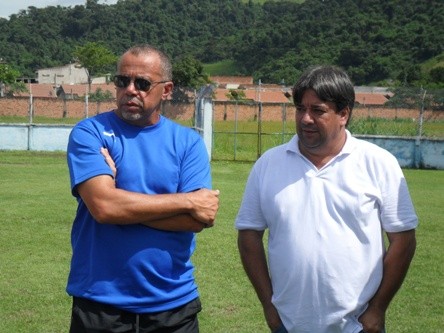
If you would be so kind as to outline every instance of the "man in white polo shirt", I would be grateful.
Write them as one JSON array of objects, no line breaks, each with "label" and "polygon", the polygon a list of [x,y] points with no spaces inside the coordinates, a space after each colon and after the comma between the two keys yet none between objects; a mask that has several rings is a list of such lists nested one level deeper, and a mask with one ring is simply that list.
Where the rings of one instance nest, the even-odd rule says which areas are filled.
[{"label": "man in white polo shirt", "polygon": [[[347,74],[339,68],[330,66],[319,66],[306,70],[293,88],[293,98],[296,108],[296,122],[297,134],[288,143],[269,150],[255,164],[250,174],[236,222],[239,250],[244,267],[263,307],[266,321],[272,332],[309,333],[365,333],[384,332],[386,311],[390,302],[401,285],[414,254],[416,245],[415,232],[418,222],[403,173],[395,157],[378,146],[353,137],[346,128],[351,116],[355,98],[353,86]],[[267,261],[263,244],[263,237],[265,229],[269,230]],[[383,232],[387,235],[388,247],[384,244]]]}]

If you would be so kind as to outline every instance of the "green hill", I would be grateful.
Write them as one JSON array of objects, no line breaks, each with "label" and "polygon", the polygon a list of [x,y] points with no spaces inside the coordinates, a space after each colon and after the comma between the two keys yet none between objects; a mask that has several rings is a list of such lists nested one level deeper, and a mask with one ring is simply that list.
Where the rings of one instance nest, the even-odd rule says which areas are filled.
[{"label": "green hill", "polygon": [[99,4],[97,0],[87,0],[86,4],[72,7],[50,6],[42,9],[31,7],[6,19],[0,18],[0,58],[21,72],[24,76],[33,77],[37,69],[62,65],[72,62],[75,48],[88,42],[99,42],[118,55],[131,45],[148,42],[160,47],[175,60],[185,55],[193,57],[204,64],[209,73],[249,75],[268,83],[291,82],[310,64],[334,64],[345,68],[357,85],[382,82],[389,82],[420,86],[435,85],[444,85],[440,78],[444,40],[442,25],[444,21],[444,0],[417,1],[379,0],[317,0],[295,1],[229,0],[212,1],[206,0],[183,1],[179,0],[134,0],[120,1],[114,5]]}]

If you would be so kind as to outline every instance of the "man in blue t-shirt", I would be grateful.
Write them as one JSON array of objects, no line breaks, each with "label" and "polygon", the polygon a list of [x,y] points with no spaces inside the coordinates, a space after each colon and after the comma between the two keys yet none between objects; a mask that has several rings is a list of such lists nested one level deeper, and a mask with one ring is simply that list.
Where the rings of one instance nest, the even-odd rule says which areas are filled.
[{"label": "man in blue t-shirt", "polygon": [[72,318],[70,332],[198,332],[197,314],[201,308],[190,259],[195,248],[195,233],[213,225],[218,208],[218,190],[211,190],[211,176],[208,155],[202,140],[195,131],[172,122],[160,114],[161,102],[169,97],[173,88],[171,63],[164,53],[148,44],[131,48],[122,55],[117,66],[117,74],[114,78],[117,100],[116,109],[82,121],[72,129],[68,145],[68,157],[72,194],[77,198],[78,207],[72,230],[71,240],[73,252],[67,290],[73,298]]}]

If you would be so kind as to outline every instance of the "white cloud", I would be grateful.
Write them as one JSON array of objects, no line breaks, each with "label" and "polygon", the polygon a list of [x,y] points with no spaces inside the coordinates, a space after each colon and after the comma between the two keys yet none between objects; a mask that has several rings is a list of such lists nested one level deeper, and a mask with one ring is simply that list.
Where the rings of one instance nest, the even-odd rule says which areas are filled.
[{"label": "white cloud", "polygon": [[[13,14],[18,14],[20,10],[27,10],[28,7],[33,6],[39,8],[43,8],[49,6],[55,6],[59,5],[65,7],[78,5],[82,5],[86,4],[86,0],[2,0],[0,7],[0,17],[7,18]],[[98,3],[114,4],[118,1],[116,0],[103,0]]]}]

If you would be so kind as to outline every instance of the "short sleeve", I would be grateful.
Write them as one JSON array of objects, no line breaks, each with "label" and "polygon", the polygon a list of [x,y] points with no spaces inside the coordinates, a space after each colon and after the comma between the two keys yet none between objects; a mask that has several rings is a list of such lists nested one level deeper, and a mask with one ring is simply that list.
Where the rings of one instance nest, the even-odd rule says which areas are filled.
[{"label": "short sleeve", "polygon": [[237,216],[235,222],[235,228],[239,230],[249,229],[254,230],[265,230],[267,226],[266,220],[262,212],[261,202],[261,198],[260,181],[258,174],[258,164],[256,163],[249,175],[246,185],[241,205]]},{"label": "short sleeve", "polygon": [[204,143],[200,136],[196,132],[191,132],[187,139],[188,143],[181,163],[179,188],[178,189],[179,192],[189,192],[204,188],[211,188],[212,186],[211,171],[209,157]]},{"label": "short sleeve", "polygon": [[78,195],[76,189],[77,185],[93,177],[105,174],[113,176],[112,172],[100,151],[100,149],[103,145],[99,134],[93,128],[81,123],[75,126],[71,133],[70,133],[67,150],[67,160],[70,177],[72,194],[77,197]]},{"label": "short sleeve", "polygon": [[383,229],[388,232],[398,232],[410,230],[416,228],[418,224],[418,221],[405,177],[395,157],[388,153],[382,160],[383,164],[382,176],[380,182],[382,199],[381,212],[381,220]]}]

